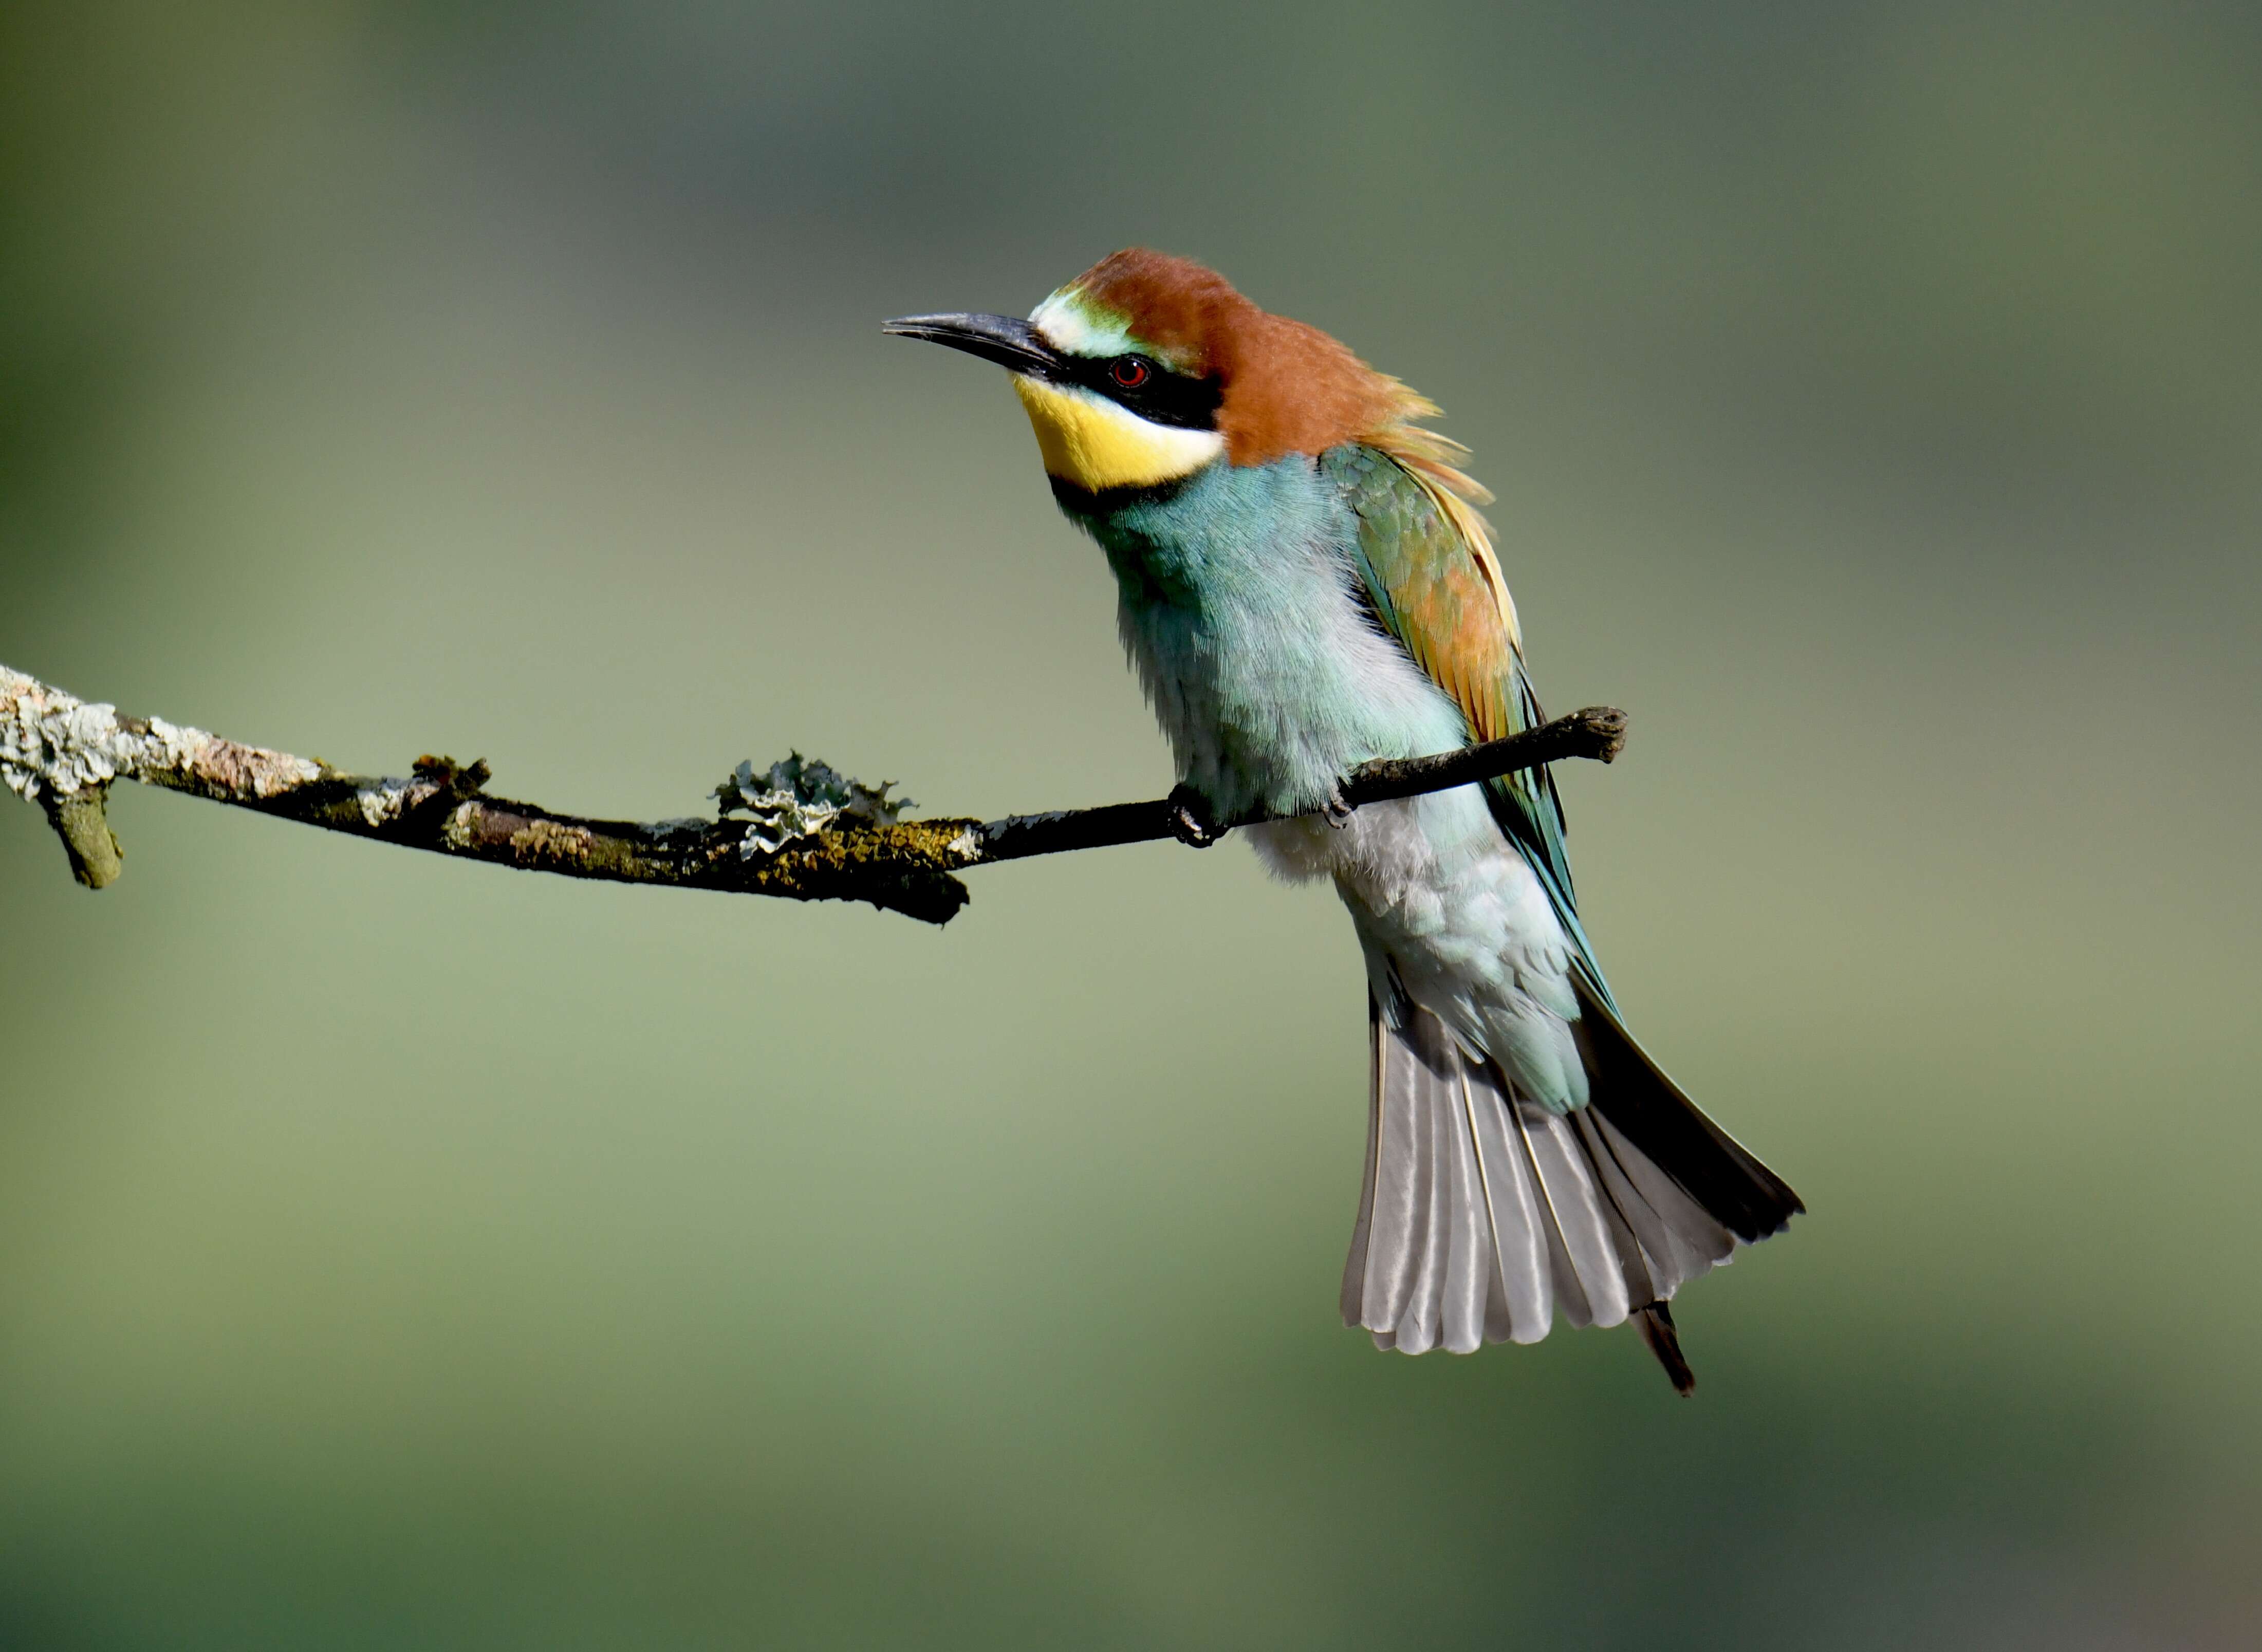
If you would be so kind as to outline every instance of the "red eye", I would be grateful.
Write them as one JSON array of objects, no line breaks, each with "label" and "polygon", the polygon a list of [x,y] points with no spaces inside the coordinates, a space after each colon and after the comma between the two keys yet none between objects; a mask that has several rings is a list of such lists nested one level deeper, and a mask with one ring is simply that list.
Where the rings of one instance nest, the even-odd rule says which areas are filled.
[{"label": "red eye", "polygon": [[1127,389],[1135,389],[1148,381],[1151,371],[1148,364],[1136,357],[1127,356],[1117,359],[1112,364],[1111,376],[1117,386]]}]

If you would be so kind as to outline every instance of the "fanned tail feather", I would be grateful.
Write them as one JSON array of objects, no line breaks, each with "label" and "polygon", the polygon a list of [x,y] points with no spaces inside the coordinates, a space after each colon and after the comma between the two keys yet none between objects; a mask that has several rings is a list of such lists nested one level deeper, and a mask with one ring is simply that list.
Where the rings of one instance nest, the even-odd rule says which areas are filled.
[{"label": "fanned tail feather", "polygon": [[1576,970],[1572,978],[1583,1014],[1572,1027],[1586,1067],[1596,1108],[1636,1158],[1663,1172],[1680,1189],[1742,1242],[1753,1243],[1780,1231],[1805,1208],[1790,1187],[1703,1113],[1628,1035],[1601,992]]},{"label": "fanned tail feather", "polygon": [[1466,1353],[1489,1341],[1537,1342],[1559,1314],[1574,1326],[1620,1324],[1632,1317],[1680,1393],[1694,1387],[1666,1303],[1686,1280],[1730,1259],[1736,1245],[1776,1231],[1801,1206],[1787,1187],[1708,1120],[1650,1063],[1604,1008],[1591,1003],[1579,1037],[1595,1099],[1586,1109],[1560,1115],[1518,1094],[1495,1063],[1471,1056],[1432,1013],[1407,1003],[1395,1027],[1371,999],[1371,1104],[1364,1187],[1342,1293],[1345,1323],[1367,1328],[1379,1346],[1417,1354],[1438,1347]]}]

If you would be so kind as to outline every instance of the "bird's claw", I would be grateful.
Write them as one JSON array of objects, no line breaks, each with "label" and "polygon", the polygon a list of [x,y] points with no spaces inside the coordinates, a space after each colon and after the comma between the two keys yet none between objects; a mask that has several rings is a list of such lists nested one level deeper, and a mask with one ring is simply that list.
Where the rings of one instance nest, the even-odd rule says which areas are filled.
[{"label": "bird's claw", "polygon": [[1219,824],[1208,801],[1189,785],[1181,783],[1169,796],[1171,826],[1177,840],[1191,847],[1209,848],[1224,836],[1228,828]]},{"label": "bird's claw", "polygon": [[1339,782],[1331,783],[1327,797],[1322,802],[1321,812],[1331,828],[1341,831],[1348,825],[1358,806],[1345,800]]}]

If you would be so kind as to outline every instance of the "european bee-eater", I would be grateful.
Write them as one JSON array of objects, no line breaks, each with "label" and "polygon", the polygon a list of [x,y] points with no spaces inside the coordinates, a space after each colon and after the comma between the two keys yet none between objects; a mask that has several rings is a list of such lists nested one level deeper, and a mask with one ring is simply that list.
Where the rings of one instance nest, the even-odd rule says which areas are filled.
[{"label": "european bee-eater", "polygon": [[1365,1179],[1341,1295],[1344,1321],[1407,1353],[1545,1338],[1556,1313],[1579,1326],[1634,1321],[1681,1393],[1694,1386],[1667,1304],[1680,1286],[1804,1210],[1791,1189],[1702,1113],[1631,1038],[1578,917],[1556,790],[1546,770],[1344,812],[1336,782],[1362,761],[1441,752],[1536,725],[1542,718],[1524,661],[1516,612],[1481,507],[1491,496],[1455,465],[1465,449],[1421,426],[1439,409],[1314,327],[1264,312],[1207,267],[1142,249],[1116,252],[1019,319],[976,313],[903,317],[885,330],[967,351],[1008,369],[1062,510],[1099,544],[1119,585],[1120,636],[1177,756],[1185,836],[1199,842],[1244,811],[1303,815],[1250,828],[1259,854],[1286,879],[1332,878],[1358,933],[1370,989],[1370,1110]]}]

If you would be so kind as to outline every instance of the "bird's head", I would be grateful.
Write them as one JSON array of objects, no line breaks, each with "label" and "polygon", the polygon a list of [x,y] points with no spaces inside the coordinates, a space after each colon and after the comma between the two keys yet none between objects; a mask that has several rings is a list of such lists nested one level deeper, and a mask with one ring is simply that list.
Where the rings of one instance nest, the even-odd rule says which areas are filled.
[{"label": "bird's head", "polygon": [[978,313],[909,316],[884,323],[887,333],[939,343],[1005,365],[1031,419],[1047,471],[1058,482],[1089,494],[1164,487],[1219,461],[1252,466],[1407,426],[1435,408],[1317,328],[1262,310],[1213,271],[1186,259],[1135,248],[1115,253],[1047,298],[1026,320]]}]

